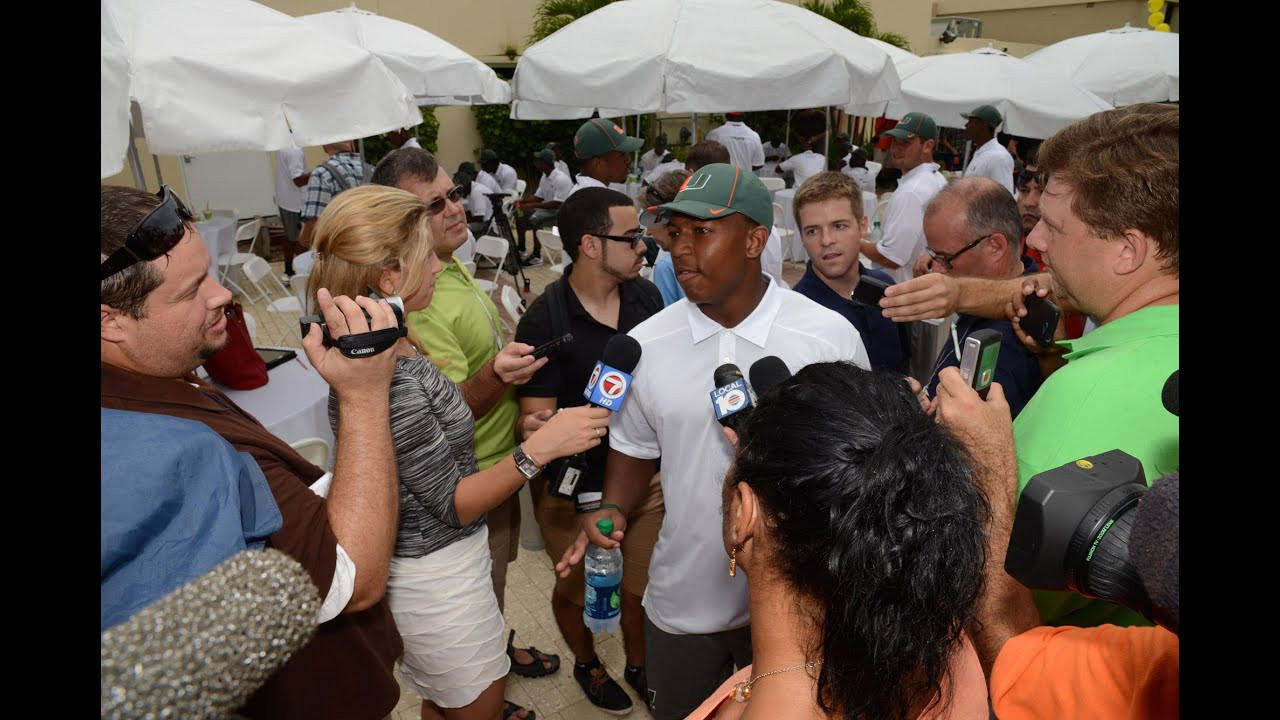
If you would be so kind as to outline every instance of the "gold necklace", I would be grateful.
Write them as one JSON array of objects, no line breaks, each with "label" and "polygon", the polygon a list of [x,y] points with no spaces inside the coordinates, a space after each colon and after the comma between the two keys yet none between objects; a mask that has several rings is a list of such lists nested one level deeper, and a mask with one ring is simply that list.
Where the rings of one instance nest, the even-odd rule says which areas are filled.
[{"label": "gold necklace", "polygon": [[737,683],[733,689],[732,698],[737,702],[745,702],[749,699],[751,692],[751,688],[754,683],[763,678],[771,675],[803,669],[809,669],[817,666],[822,663],[815,661],[811,661],[803,664],[780,669],[757,675],[744,682]]}]

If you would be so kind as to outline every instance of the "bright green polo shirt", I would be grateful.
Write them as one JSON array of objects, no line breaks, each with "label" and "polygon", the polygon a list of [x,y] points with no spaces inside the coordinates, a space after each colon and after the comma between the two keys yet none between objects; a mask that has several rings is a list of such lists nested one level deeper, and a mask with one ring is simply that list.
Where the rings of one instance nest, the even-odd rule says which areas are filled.
[{"label": "bright green polo shirt", "polygon": [[[1097,328],[1081,338],[1060,343],[1068,347],[1067,364],[1048,377],[1013,424],[1019,467],[1019,494],[1032,476],[1087,456],[1119,448],[1142,462],[1147,484],[1179,468],[1179,420],[1162,406],[1162,389],[1169,376],[1179,368],[1179,305],[1146,307]],[[1035,592],[1042,618],[1051,625],[1095,626],[1105,623],[1120,625],[1150,625],[1139,614],[1118,606],[1071,593]]]},{"label": "bright green polo shirt", "polygon": [[[409,313],[408,323],[418,339],[426,348],[433,361],[446,363],[440,370],[448,377],[459,384],[474,374],[504,347],[499,311],[488,295],[478,287],[469,273],[455,258],[437,274],[434,295],[427,308]],[[518,417],[518,402],[514,387],[508,386],[495,406],[475,424],[474,447],[479,469],[486,469],[513,451],[516,445],[514,428]]]}]

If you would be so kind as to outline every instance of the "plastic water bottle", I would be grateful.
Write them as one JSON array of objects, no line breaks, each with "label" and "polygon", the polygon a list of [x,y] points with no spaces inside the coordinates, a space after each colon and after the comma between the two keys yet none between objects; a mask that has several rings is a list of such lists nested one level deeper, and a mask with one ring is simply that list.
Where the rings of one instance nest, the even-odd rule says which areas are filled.
[{"label": "plastic water bottle", "polygon": [[[590,544],[584,557],[585,589],[583,618],[586,626],[592,633],[611,632],[618,628],[621,601],[622,557],[620,548],[606,549]],[[607,538],[614,530],[612,520],[605,519],[597,521],[597,529]]]},{"label": "plastic water bottle", "polygon": [[874,221],[873,226],[866,239],[870,243],[874,244],[878,242],[881,236],[881,225],[880,221]]}]

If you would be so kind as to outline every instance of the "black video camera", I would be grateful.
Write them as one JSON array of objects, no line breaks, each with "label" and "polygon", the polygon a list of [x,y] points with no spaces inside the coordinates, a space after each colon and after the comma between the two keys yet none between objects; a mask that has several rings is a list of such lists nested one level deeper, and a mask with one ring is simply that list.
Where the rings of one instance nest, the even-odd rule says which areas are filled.
[{"label": "black video camera", "polygon": [[[302,316],[299,320],[302,337],[307,337],[311,324],[319,324],[323,335],[323,343],[326,348],[337,347],[343,355],[352,358],[369,357],[380,353],[394,345],[398,339],[407,336],[403,303],[401,297],[393,296],[386,299],[397,320],[397,327],[346,335],[335,341],[329,334],[324,318],[318,314]],[[372,323],[371,315],[361,307],[367,322]],[[376,293],[370,292],[369,297],[375,300],[384,299]]]},{"label": "black video camera", "polygon": [[1139,502],[1148,491],[1141,462],[1119,449],[1081,459],[1036,475],[1027,484],[1018,503],[1004,567],[1010,575],[1031,589],[1069,591],[1123,605],[1154,621],[1152,599],[1130,557],[1130,536],[1134,529]]}]

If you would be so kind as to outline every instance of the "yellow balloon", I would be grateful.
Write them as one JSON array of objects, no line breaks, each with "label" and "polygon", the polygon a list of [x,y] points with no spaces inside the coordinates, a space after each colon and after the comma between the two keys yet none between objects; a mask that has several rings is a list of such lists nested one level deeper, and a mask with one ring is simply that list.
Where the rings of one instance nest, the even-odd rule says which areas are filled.
[{"label": "yellow balloon", "polygon": [[1163,5],[1165,0],[1149,0],[1147,5],[1149,12],[1154,13],[1160,10]]},{"label": "yellow balloon", "polygon": [[1165,17],[1162,12],[1153,12],[1148,19],[1149,25],[1153,27],[1157,26],[1164,22]]},{"label": "yellow balloon", "polygon": [[1170,26],[1166,23],[1161,23],[1153,29],[1158,32],[1163,32],[1167,33],[1171,31]]}]

